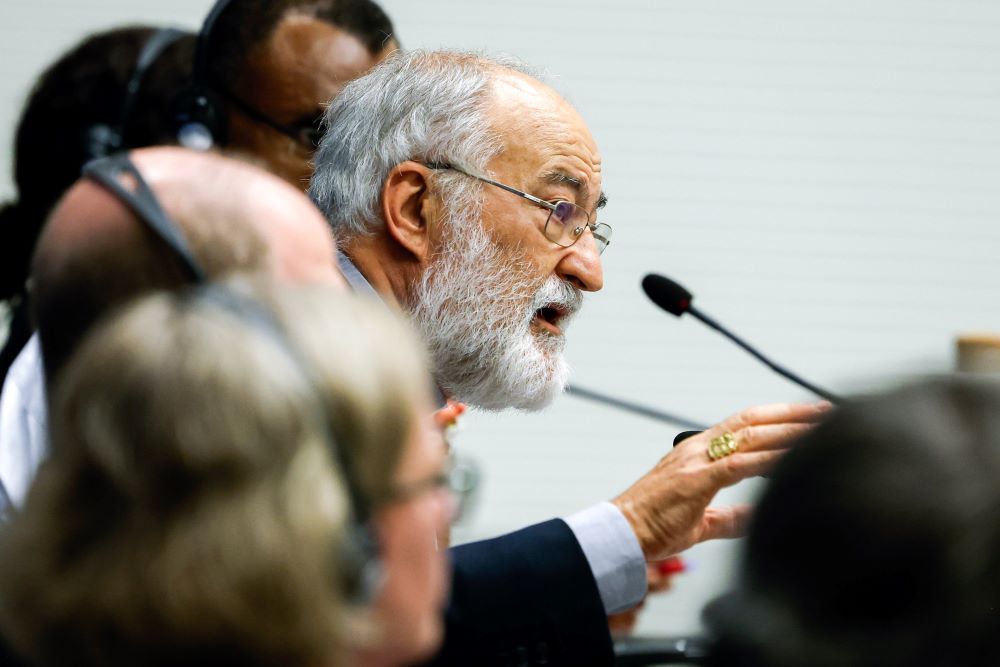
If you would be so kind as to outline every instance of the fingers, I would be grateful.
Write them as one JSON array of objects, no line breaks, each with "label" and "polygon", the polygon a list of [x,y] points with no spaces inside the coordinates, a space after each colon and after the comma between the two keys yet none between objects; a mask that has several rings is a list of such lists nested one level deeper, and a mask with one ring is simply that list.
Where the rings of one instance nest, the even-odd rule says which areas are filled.
[{"label": "fingers", "polygon": [[749,408],[723,421],[718,427],[723,431],[734,431],[749,426],[788,423],[814,423],[824,418],[833,407],[829,402],[821,401],[811,403],[777,404]]},{"label": "fingers", "polygon": [[[750,426],[739,429],[732,433],[738,444],[738,452],[764,452],[788,449],[793,441],[807,433],[814,426],[811,424],[791,423],[770,425]],[[712,429],[681,443],[678,448],[683,447],[690,452],[703,452],[707,458],[709,444],[715,435],[721,435],[724,431]],[[694,456],[703,456],[698,453]]]},{"label": "fingers", "polygon": [[745,451],[767,451],[787,448],[791,441],[803,435],[813,428],[812,424],[791,423],[790,424],[751,426],[738,430],[734,434],[740,450]]},{"label": "fingers", "polygon": [[699,542],[712,539],[726,539],[739,537],[745,534],[753,510],[750,505],[735,505],[723,507],[708,507],[704,514]]},{"label": "fingers", "polygon": [[713,479],[718,488],[730,486],[744,479],[767,474],[783,455],[785,451],[764,451],[762,452],[739,452],[713,462],[709,466]]},{"label": "fingers", "polygon": [[750,408],[728,418],[719,424],[688,440],[694,441],[699,438],[706,443],[726,432],[732,432],[743,450],[767,450],[782,446],[787,442],[802,435],[818,422],[825,418],[833,406],[829,402],[821,401],[812,403],[784,404],[775,404]]},{"label": "fingers", "polygon": [[[741,533],[749,513],[749,507],[705,509],[719,490],[747,478],[767,474],[793,441],[802,435],[829,412],[831,405],[825,402],[805,404],[779,404],[747,409],[720,424],[681,443],[659,461],[654,468],[613,501],[634,530],[646,557],[678,552],[699,541],[721,537],[732,537]],[[737,450],[714,461],[709,458],[710,441],[728,431],[732,433],[738,444]]]}]

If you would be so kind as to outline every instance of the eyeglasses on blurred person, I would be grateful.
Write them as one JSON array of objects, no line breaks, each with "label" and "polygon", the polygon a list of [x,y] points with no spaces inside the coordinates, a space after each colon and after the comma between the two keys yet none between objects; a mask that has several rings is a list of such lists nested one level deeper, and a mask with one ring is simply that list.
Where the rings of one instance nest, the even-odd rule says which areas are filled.
[{"label": "eyeglasses on blurred person", "polygon": [[[430,385],[422,354],[411,335],[386,309],[329,289],[243,283],[184,294],[150,296],[94,330],[62,373],[52,395],[52,456],[44,465],[24,507],[0,537],[0,632],[31,665],[164,665],[193,664],[269,666],[402,665],[427,656],[440,643],[448,567],[434,537],[447,523],[452,501],[437,485],[422,484],[444,473],[444,447],[430,417]],[[374,535],[374,553],[359,549],[377,574],[361,596],[356,589],[357,533],[369,531]],[[361,505],[371,511],[359,531]]]}]

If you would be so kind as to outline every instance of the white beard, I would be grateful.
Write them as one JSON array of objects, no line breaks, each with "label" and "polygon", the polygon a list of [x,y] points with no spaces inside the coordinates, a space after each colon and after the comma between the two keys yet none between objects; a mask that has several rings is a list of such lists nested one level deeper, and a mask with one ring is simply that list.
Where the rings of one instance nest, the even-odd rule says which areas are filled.
[{"label": "white beard", "polygon": [[546,331],[532,333],[531,326],[536,310],[550,304],[558,304],[567,313],[559,323],[563,328],[582,303],[582,292],[571,284],[555,276],[550,276],[539,285],[539,278],[531,276],[538,272],[517,249],[514,257],[506,257],[481,226],[474,208],[465,208],[469,215],[448,221],[443,250],[432,262],[413,291],[409,306],[414,325],[428,347],[436,380],[444,390],[458,400],[489,410],[512,408],[538,410],[546,406],[564,389],[569,377],[569,367],[564,357],[565,337]]}]

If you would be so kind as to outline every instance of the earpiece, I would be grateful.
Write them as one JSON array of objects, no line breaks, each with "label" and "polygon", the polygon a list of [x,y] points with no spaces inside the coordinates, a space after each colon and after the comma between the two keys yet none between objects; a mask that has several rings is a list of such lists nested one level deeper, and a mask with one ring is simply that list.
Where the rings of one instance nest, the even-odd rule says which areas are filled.
[{"label": "earpiece", "polygon": [[171,112],[174,118],[175,132],[178,143],[182,146],[196,150],[206,150],[225,143],[227,131],[225,113],[217,96],[212,93],[209,83],[208,55],[214,24],[232,0],[218,0],[209,13],[204,22],[198,36],[194,57],[192,73],[192,85],[177,96],[171,105]]},{"label": "earpiece", "polygon": [[214,98],[207,90],[192,88],[178,95],[174,101],[173,115],[175,119],[176,139],[181,146],[195,150],[208,150],[225,141],[225,121]]},{"label": "earpiece", "polygon": [[107,157],[119,151],[122,145],[121,136],[119,132],[106,123],[99,123],[89,127],[85,139],[86,145],[87,161]]}]

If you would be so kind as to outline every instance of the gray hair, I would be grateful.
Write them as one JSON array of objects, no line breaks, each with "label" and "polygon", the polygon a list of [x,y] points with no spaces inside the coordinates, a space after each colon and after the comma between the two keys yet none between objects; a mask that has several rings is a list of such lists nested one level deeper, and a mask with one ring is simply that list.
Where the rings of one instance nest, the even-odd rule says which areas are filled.
[{"label": "gray hair", "polygon": [[[407,160],[452,163],[482,172],[502,147],[502,139],[491,126],[488,115],[492,99],[491,80],[500,69],[540,77],[515,58],[495,58],[473,53],[441,51],[414,51],[395,54],[365,76],[349,84],[331,103],[323,118],[326,131],[316,153],[309,195],[327,218],[340,239],[373,233],[383,222],[379,213],[380,192],[392,167]],[[456,174],[440,175],[439,185],[447,185],[449,201],[477,202],[480,183]]]}]

